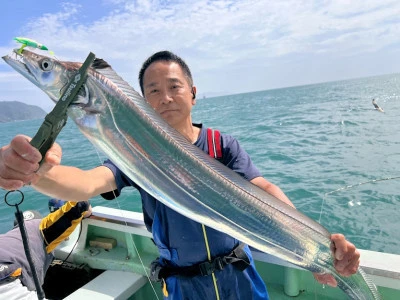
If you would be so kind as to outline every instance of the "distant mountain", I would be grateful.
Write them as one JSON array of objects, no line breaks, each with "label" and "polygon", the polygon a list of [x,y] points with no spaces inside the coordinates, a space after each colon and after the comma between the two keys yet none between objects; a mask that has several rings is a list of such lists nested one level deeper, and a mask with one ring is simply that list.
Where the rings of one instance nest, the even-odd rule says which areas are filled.
[{"label": "distant mountain", "polygon": [[16,101],[0,101],[0,123],[25,120],[38,119],[46,117],[46,112],[41,108],[37,106],[31,105]]}]

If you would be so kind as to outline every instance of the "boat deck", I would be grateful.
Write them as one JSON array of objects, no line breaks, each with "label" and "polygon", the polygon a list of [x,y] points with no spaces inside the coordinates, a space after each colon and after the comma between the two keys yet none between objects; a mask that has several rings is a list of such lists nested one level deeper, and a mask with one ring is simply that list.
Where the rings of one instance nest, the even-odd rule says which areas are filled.
[{"label": "boat deck", "polygon": [[[144,226],[142,214],[104,207],[93,207],[93,217],[83,220],[81,230],[77,230],[71,235],[69,240],[63,243],[54,251],[57,258],[63,260],[68,257],[68,261],[78,264],[86,264],[91,268],[106,271],[66,298],[70,300],[91,298],[98,299],[126,299],[137,300],[162,299],[161,289],[158,283],[151,285],[148,280],[147,275],[149,271],[148,266],[158,255],[157,249],[151,240],[151,235]],[[346,299],[347,297],[340,289],[322,285],[316,282],[311,273],[270,255],[254,250],[253,254],[257,269],[267,286],[271,299],[291,299],[295,298],[300,300],[317,299]],[[361,250],[361,266],[372,279],[385,300],[400,300],[400,255],[388,254],[365,250]],[[99,237],[115,240],[116,246],[109,249],[91,246],[91,242]]]}]

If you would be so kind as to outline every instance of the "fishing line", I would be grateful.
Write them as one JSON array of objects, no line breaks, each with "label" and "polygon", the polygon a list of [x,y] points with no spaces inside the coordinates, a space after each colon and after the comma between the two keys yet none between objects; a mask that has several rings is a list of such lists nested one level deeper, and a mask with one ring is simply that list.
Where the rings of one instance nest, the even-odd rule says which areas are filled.
[{"label": "fishing line", "polygon": [[[150,279],[150,276],[147,271],[138,249],[133,239],[131,240],[144,271],[152,289],[157,299],[158,300],[159,300],[159,297],[158,296],[155,288],[154,285]],[[125,221],[124,210],[122,209],[117,196],[114,190],[111,185],[109,187],[112,192],[117,203],[117,205],[121,213],[121,217],[123,217],[124,219],[125,226],[128,227],[128,225],[127,221]],[[95,150],[99,159],[100,163],[102,163],[102,159],[100,155],[99,151],[95,146],[94,148]],[[129,242],[127,241],[126,241],[127,243]]]},{"label": "fishing line", "polygon": [[81,236],[82,232],[82,221],[81,219],[79,233],[75,243],[70,251],[70,252],[67,256],[62,262],[62,263],[67,262],[68,259],[75,249]]},{"label": "fishing line", "polygon": [[361,182],[356,184],[343,187],[340,188],[336,190],[326,193],[325,192],[325,196],[339,191],[350,189],[354,187],[360,186],[366,184],[375,182],[391,180],[400,179],[400,176],[396,176],[398,177],[391,177],[379,179],[370,180],[365,182]]},{"label": "fishing line", "polygon": [[328,192],[324,194],[319,217],[319,223],[321,223],[321,219],[323,211],[323,208],[325,201],[326,196],[341,191],[347,190],[364,185],[369,183],[373,183],[382,181],[386,181],[400,179],[400,176],[395,176],[397,177],[390,177],[378,179],[375,179],[363,182],[359,182],[359,183],[342,187],[332,191]]}]

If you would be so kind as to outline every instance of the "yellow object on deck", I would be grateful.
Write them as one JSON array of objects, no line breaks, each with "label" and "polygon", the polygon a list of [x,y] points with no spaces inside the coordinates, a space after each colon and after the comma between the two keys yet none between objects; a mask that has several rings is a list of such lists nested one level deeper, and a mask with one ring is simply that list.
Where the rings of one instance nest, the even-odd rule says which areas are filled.
[{"label": "yellow object on deck", "polygon": [[117,241],[115,239],[111,238],[110,238],[97,237],[92,240],[89,241],[89,245],[92,247],[97,247],[109,250],[113,248],[117,245]]}]

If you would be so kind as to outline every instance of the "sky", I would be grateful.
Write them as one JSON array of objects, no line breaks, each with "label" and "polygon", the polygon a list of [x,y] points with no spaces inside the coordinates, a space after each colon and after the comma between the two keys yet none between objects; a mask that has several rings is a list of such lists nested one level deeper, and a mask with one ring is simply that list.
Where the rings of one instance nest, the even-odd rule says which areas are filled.
[{"label": "sky", "polygon": [[[54,52],[58,59],[83,62],[90,51],[107,61],[115,71],[138,90],[137,75],[143,61],[156,51],[170,50],[182,57],[191,69],[199,98],[250,92],[285,87],[395,73],[400,73],[400,0],[340,0],[336,1],[270,0],[207,1],[199,0],[139,0],[135,1],[117,0],[44,1],[18,0],[3,0],[0,15],[0,56],[4,56],[20,46],[13,37],[28,37],[45,45]],[[0,59],[0,101],[19,101],[39,106],[47,110],[53,106],[50,99],[41,91]]]}]

